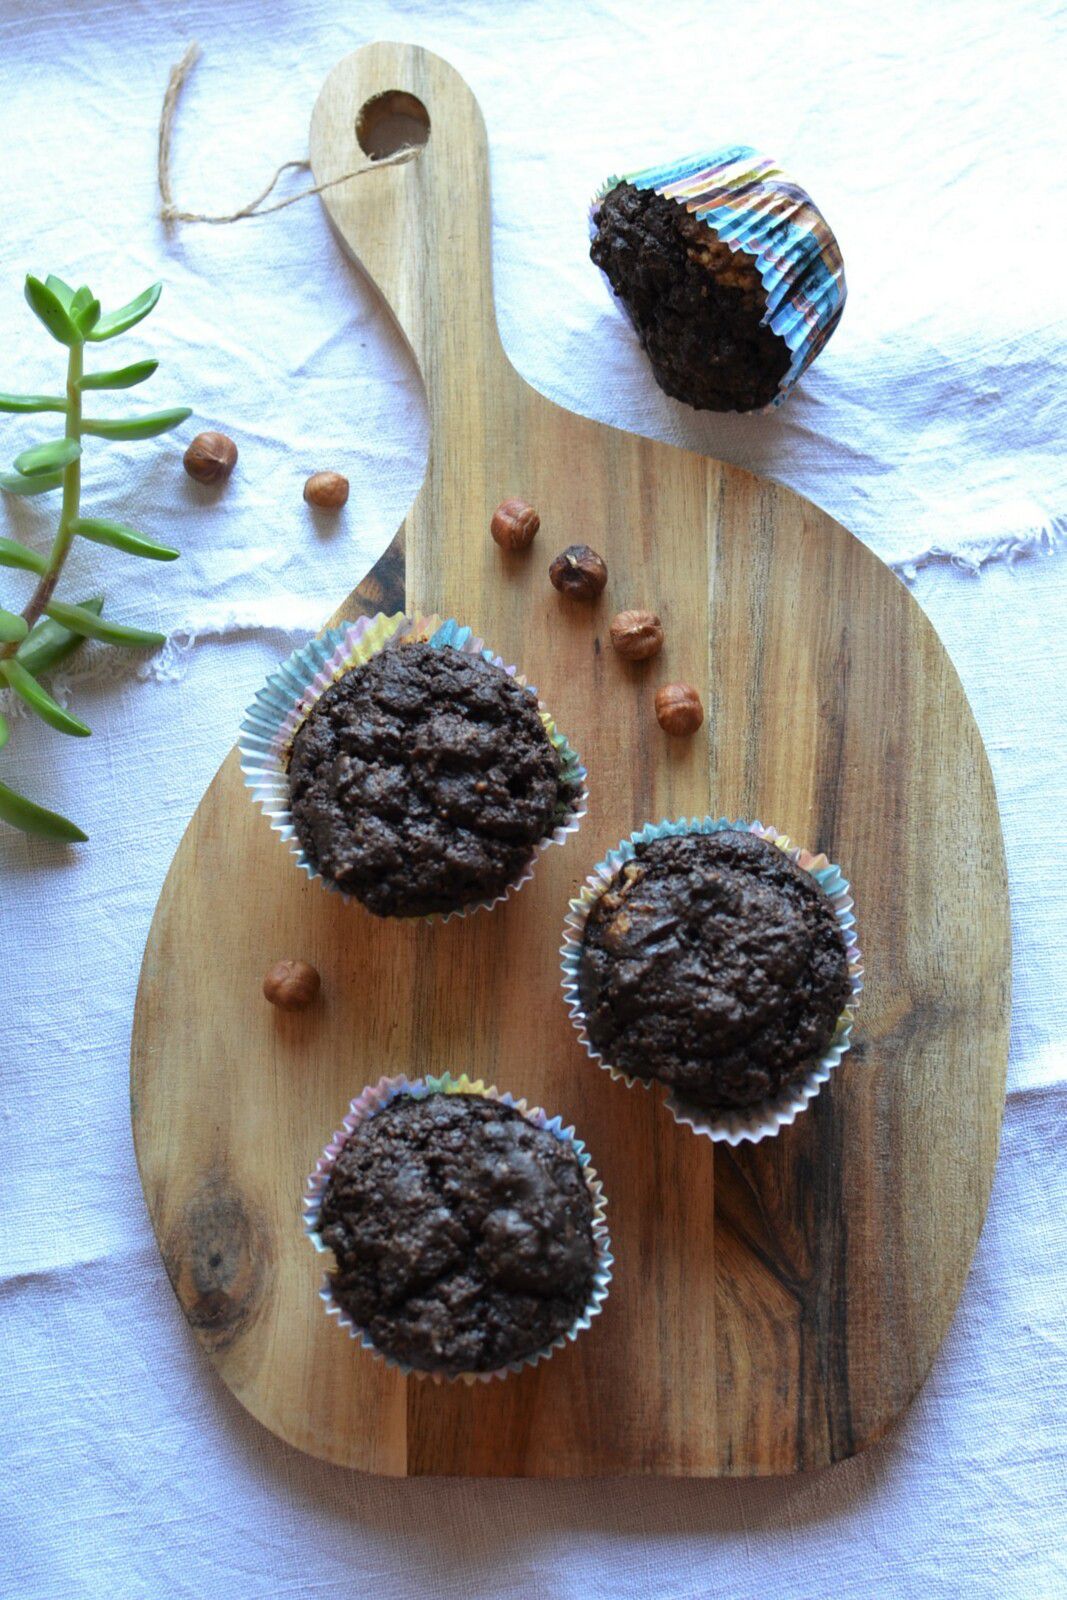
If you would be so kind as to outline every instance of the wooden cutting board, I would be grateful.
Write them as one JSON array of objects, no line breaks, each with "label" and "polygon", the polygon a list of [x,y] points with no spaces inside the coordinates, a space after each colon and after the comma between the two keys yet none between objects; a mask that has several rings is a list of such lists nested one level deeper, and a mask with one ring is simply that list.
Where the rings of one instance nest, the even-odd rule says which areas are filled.
[{"label": "wooden cutting board", "polygon": [[[961,1291],[988,1200],[1003,1102],[1009,1007],[1009,923],[1001,835],[987,758],[957,675],[925,616],[895,576],[830,516],[781,487],[709,459],[600,426],[564,411],[527,386],[504,357],[492,309],[487,141],[477,103],[456,73],[426,50],[380,43],[349,56],[329,77],[314,111],[310,148],[318,182],[358,165],[357,120],[368,143],[429,116],[429,140],[414,161],[361,176],[324,197],[339,235],[387,298],[425,376],[433,432],[424,488],[390,548],[334,616],[407,606],[459,617],[530,675],[590,768],[591,809],[578,838],[542,857],[534,881],[502,909],[439,926],[378,921],[305,879],[244,791],[235,754],[223,764],[185,834],[162,893],[145,952],[132,1041],[132,1123],[144,1192],[169,1275],[197,1340],[239,1401],[286,1441],[331,1461],[385,1474],[757,1474],[811,1469],[853,1454],[884,1434],[923,1382]],[[616,1085],[584,1056],[561,1002],[557,951],[568,897],[605,850],[646,819],[708,812],[761,818],[842,863],[854,886],[867,974],[855,1048],[810,1110],[775,1140],[729,1152],[675,1124],[654,1093]],[[605,1182],[618,1267],[605,1312],[574,1346],[503,1384],[434,1386],[387,1371],[328,1322],[316,1294],[323,1267],[300,1230],[302,1184],[354,1093],[379,1074],[450,1069],[481,1075],[575,1121]],[[561,599],[546,581],[550,557],[578,539],[601,550],[612,576],[594,609]],[[281,956],[309,959],[323,974],[323,1002],[302,1016],[278,1015],[259,994],[264,970]],[[656,608],[667,630],[664,657],[641,668],[620,661],[606,641],[609,616],[624,605]],[[702,688],[708,721],[695,739],[669,742],[653,719],[654,686],[681,677]],[[493,507],[517,495],[539,508],[543,529],[528,555],[505,558],[487,536]]]}]

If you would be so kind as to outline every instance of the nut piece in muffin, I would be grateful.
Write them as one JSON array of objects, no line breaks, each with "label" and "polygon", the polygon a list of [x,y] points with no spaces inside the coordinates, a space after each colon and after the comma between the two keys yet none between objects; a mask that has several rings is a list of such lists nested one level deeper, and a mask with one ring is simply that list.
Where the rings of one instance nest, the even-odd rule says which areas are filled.
[{"label": "nut piece in muffin", "polygon": [[289,772],[292,818],[300,842],[316,869],[379,916],[409,916],[448,912],[496,898],[524,870],[542,840],[552,835],[573,796],[562,775],[560,757],[545,730],[534,696],[499,667],[451,647],[414,642],[385,649],[342,677],[318,699],[293,741]]},{"label": "nut piece in muffin", "polygon": [[851,994],[847,950],[834,910],[817,880],[773,844],[748,832],[734,830],[664,837],[642,842],[589,910],[578,964],[578,991],[590,1043],[606,1062],[630,1076],[664,1082],[682,1099],[711,1109],[740,1108],[773,1098],[827,1049]]},{"label": "nut piece in muffin", "polygon": [[482,1095],[433,1093],[424,1099],[402,1094],[354,1130],[338,1156],[323,1194],[318,1233],[337,1261],[330,1280],[333,1297],[381,1352],[416,1369],[450,1375],[492,1371],[545,1349],[574,1326],[588,1307],[597,1266],[593,1201],[574,1147],[506,1105]]}]

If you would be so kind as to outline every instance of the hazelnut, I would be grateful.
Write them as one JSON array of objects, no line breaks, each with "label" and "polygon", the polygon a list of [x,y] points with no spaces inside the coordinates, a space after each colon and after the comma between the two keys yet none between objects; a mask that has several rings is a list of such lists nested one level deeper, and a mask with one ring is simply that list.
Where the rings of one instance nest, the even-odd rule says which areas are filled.
[{"label": "hazelnut", "polygon": [[329,471],[322,471],[310,475],[304,484],[303,495],[305,502],[319,509],[336,510],[344,506],[349,496],[349,481],[343,475]]},{"label": "hazelnut", "polygon": [[185,451],[183,462],[186,473],[200,483],[210,484],[225,481],[231,474],[238,458],[237,448],[232,439],[217,431],[205,431],[195,437]]},{"label": "hazelnut", "polygon": [[701,700],[695,688],[682,682],[662,686],[655,695],[655,709],[658,722],[666,733],[676,736],[684,736],[692,734],[701,726],[704,716]]},{"label": "hazelnut", "polygon": [[624,658],[635,661],[642,661],[657,655],[662,648],[664,640],[663,628],[659,617],[650,611],[636,610],[624,610],[616,615],[610,626],[610,636],[613,647]]},{"label": "hazelnut", "polygon": [[535,509],[527,503],[518,499],[510,499],[499,505],[493,515],[490,526],[491,536],[501,548],[515,551],[527,548],[532,542],[540,527],[540,518]]},{"label": "hazelnut", "polygon": [[598,597],[606,585],[608,573],[603,559],[587,545],[570,545],[554,559],[549,570],[550,581],[558,591],[574,599],[592,601]]},{"label": "hazelnut", "polygon": [[268,970],[263,982],[263,994],[270,1003],[285,1011],[296,1011],[304,1009],[314,1001],[320,991],[321,981],[318,971],[307,962],[300,960],[279,960]]}]

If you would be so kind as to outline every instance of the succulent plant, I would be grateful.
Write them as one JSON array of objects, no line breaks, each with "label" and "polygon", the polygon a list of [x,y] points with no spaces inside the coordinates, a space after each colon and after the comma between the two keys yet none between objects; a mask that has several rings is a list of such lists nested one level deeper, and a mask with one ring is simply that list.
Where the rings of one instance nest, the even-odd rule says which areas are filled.
[{"label": "succulent plant", "polygon": [[[20,613],[0,607],[0,687],[7,687],[50,727],[63,734],[84,738],[91,730],[57,702],[40,681],[40,675],[70,656],[87,637],[125,648],[146,648],[164,643],[161,634],[121,624],[104,615],[102,596],[71,603],[56,599],[56,589],[73,542],[78,537],[136,556],[159,561],[174,560],[179,553],[120,521],[81,514],[81,461],[85,437],[125,440],[152,438],[176,427],[191,414],[187,406],[126,418],[97,418],[83,415],[84,395],[97,390],[124,390],[152,377],[159,363],[151,358],[101,372],[84,371],[85,346],[113,339],[139,323],[156,305],[163,287],[157,283],[118,310],[105,314],[89,287],[74,289],[53,275],[42,281],[28,275],[24,292],[30,307],[54,339],[68,349],[65,394],[0,394],[0,413],[57,413],[65,418],[64,434],[19,453],[10,472],[0,472],[0,488],[10,495],[31,496],[62,490],[59,524],[49,553],[43,554],[14,539],[0,536],[0,566],[36,575],[36,588]],[[77,825],[0,783],[0,820],[29,833],[65,843],[87,838]],[[0,714],[0,752],[7,743],[11,727]]]}]

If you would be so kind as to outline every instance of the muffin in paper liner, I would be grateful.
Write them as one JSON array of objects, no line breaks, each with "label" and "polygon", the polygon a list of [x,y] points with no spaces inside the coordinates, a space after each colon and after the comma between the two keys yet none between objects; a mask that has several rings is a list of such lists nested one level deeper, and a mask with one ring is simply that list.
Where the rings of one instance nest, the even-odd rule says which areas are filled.
[{"label": "muffin in paper liner", "polygon": [[572,1021],[590,1058],[629,1088],[640,1082],[647,1089],[658,1080],[636,1079],[617,1068],[597,1053],[588,1037],[579,994],[578,973],[585,926],[592,905],[609,886],[623,864],[634,857],[637,845],[662,837],[714,833],[726,830],[747,831],[774,844],[816,879],[828,897],[845,941],[852,998],[839,1017],[831,1044],[823,1055],[811,1063],[804,1076],[784,1086],[778,1095],[749,1107],[712,1109],[697,1105],[668,1090],[664,1103],[678,1122],[711,1139],[735,1146],[774,1135],[806,1109],[850,1047],[855,1008],[863,986],[863,970],[850,887],[840,868],[825,857],[794,845],[788,837],[760,822],[707,817],[650,823],[634,833],[596,865],[577,897],[570,901],[561,949],[564,995]]},{"label": "muffin in paper liner", "polygon": [[591,233],[595,236],[599,209],[607,193],[623,183],[673,201],[708,227],[729,250],[752,258],[767,298],[762,322],[785,343],[791,357],[776,394],[764,410],[781,405],[833,333],[843,313],[847,292],[842,255],[834,233],[806,191],[785,173],[777,162],[744,145],[728,145],[605,179],[590,204]]},{"label": "muffin in paper liner", "polygon": [[586,769],[527,679],[486,646],[471,628],[435,615],[379,614],[331,628],[296,651],[263,685],[242,720],[239,742],[241,768],[245,784],[306,874],[347,901],[357,899],[319,871],[304,852],[290,814],[289,757],[297,732],[322,694],[344,675],[383,650],[411,642],[425,642],[435,648],[451,647],[470,655],[477,655],[506,672],[536,700],[542,724],[561,761],[561,777],[571,789],[565,812],[551,832],[536,843],[522,871],[493,898],[421,917],[426,922],[446,921],[500,904],[531,879],[538,854],[577,832],[587,809]]},{"label": "muffin in paper liner", "polygon": [[608,1294],[614,1261],[606,1220],[607,1202],[589,1154],[573,1127],[563,1127],[561,1116],[549,1117],[541,1107],[530,1108],[526,1101],[466,1075],[445,1074],[412,1079],[404,1075],[382,1078],[351,1101],[349,1112],[325,1148],[307,1182],[307,1194],[303,1201],[304,1229],[318,1253],[329,1251],[318,1233],[323,1194],[335,1163],[349,1136],[362,1123],[373,1117],[399,1096],[408,1095],[420,1100],[434,1094],[475,1095],[499,1101],[574,1150],[593,1203],[593,1233],[597,1263],[589,1301],[572,1326],[546,1346],[494,1370],[451,1374],[422,1370],[378,1349],[369,1336],[334,1299],[328,1273],[319,1292],[329,1316],[337,1317],[338,1325],[379,1360],[409,1376],[442,1382],[485,1383],[538,1364],[577,1338],[601,1311]]}]

